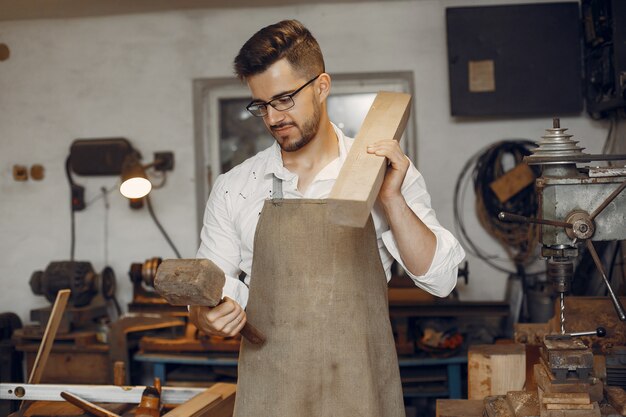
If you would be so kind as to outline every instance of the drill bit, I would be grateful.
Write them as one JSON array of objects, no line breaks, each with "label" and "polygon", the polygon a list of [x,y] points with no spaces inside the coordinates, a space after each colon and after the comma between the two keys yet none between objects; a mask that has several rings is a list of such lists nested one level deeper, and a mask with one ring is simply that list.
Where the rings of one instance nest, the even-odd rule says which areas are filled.
[{"label": "drill bit", "polygon": [[564,298],[564,293],[560,292],[560,316],[561,334],[565,334],[565,318],[564,313],[565,309]]}]

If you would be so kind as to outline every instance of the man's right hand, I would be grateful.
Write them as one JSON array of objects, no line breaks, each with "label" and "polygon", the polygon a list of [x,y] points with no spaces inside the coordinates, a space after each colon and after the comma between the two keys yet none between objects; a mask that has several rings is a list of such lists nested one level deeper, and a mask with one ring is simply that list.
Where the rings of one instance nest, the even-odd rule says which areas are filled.
[{"label": "man's right hand", "polygon": [[223,302],[214,307],[194,306],[190,306],[189,313],[190,321],[201,331],[210,335],[216,335],[224,337],[232,337],[238,335],[246,322],[246,314],[244,309],[235,301],[225,296]]}]

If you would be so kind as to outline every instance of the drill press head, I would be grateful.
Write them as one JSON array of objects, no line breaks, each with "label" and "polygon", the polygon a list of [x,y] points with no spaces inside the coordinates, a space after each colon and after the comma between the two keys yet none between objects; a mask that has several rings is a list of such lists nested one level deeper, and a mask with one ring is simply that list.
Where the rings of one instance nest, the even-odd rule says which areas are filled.
[{"label": "drill press head", "polygon": [[[535,181],[539,204],[538,218],[542,221],[540,240],[542,247],[542,254],[547,260],[547,274],[557,293],[564,294],[569,291],[574,270],[574,263],[579,254],[578,246],[584,241],[595,260],[596,254],[591,241],[626,240],[626,192],[622,192],[626,187],[626,175],[623,168],[585,166],[580,169],[577,164],[595,161],[626,160],[626,156],[614,155],[591,155],[583,152],[577,141],[561,127],[559,119],[553,119],[553,125],[538,143],[531,156],[525,157],[525,163],[542,166],[542,176]],[[609,292],[618,311],[616,298],[609,287]],[[607,284],[608,282],[601,265],[597,265]]]}]

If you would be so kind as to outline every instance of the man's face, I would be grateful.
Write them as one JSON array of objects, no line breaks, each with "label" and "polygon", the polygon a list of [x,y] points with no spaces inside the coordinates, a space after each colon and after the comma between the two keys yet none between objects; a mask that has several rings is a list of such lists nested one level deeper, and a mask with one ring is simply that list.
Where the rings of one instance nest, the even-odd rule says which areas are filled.
[{"label": "man's face", "polygon": [[[315,81],[299,92],[293,98],[295,105],[290,109],[283,111],[279,111],[267,104],[267,115],[263,117],[264,123],[283,151],[288,152],[293,152],[302,148],[314,138],[319,128],[321,109],[321,105],[314,91]],[[296,73],[284,58],[275,63],[262,73],[249,77],[247,81],[254,101],[267,102],[281,96],[295,91],[309,80]]]}]

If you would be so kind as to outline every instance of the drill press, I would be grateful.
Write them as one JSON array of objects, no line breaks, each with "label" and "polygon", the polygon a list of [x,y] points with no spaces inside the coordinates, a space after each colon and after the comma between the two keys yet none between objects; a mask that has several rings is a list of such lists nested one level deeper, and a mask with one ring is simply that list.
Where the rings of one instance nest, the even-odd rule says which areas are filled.
[{"label": "drill press", "polygon": [[542,167],[542,176],[536,180],[536,187],[539,198],[538,218],[529,218],[507,213],[500,213],[499,220],[541,224],[541,255],[547,259],[547,274],[560,298],[560,315],[561,333],[565,335],[565,315],[564,296],[570,289],[574,268],[574,262],[579,254],[579,246],[584,244],[591,255],[607,287],[609,295],[620,320],[626,320],[625,310],[611,287],[607,276],[592,241],[626,240],[626,189],[626,167],[592,167],[578,168],[576,164],[597,161],[607,161],[626,160],[626,155],[594,155],[585,153],[565,127],[561,129],[559,119],[555,118],[552,126],[542,138],[530,156],[525,157],[524,161],[530,165],[538,165]]}]

